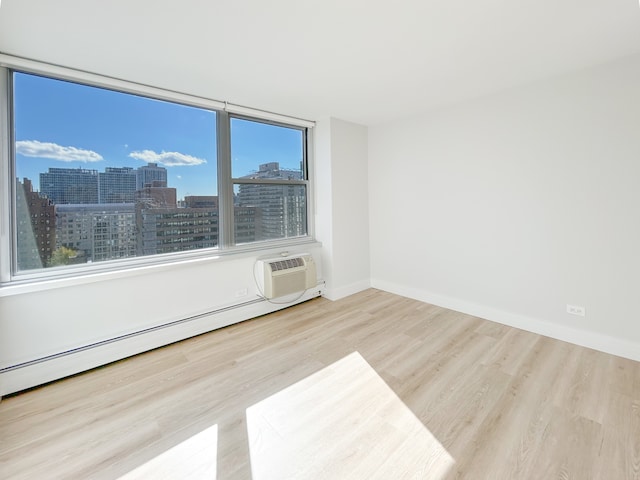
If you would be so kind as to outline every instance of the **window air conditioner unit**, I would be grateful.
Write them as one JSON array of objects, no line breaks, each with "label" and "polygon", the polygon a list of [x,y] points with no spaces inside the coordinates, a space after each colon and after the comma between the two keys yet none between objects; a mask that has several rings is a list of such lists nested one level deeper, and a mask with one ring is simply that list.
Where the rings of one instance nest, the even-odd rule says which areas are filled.
[{"label": "window air conditioner unit", "polygon": [[265,298],[270,299],[304,291],[317,286],[316,268],[313,256],[309,254],[300,254],[295,256],[258,260],[257,265],[257,281],[259,289]]}]

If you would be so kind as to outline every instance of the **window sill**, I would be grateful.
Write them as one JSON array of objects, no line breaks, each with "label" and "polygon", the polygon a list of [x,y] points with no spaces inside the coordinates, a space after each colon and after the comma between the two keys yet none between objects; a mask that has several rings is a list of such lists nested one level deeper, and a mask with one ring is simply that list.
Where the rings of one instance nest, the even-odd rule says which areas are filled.
[{"label": "window sill", "polygon": [[122,266],[123,264],[92,268],[90,272],[74,272],[54,277],[49,275],[45,277],[14,280],[0,285],[0,298],[5,297],[74,286],[142,275],[151,274],[149,273],[183,268],[190,265],[231,261],[246,258],[256,258],[279,255],[289,250],[293,253],[302,253],[304,248],[320,248],[322,243],[311,238],[294,240],[246,245],[229,248],[222,251],[196,252],[180,255],[177,259],[163,261],[139,259],[136,265]]}]

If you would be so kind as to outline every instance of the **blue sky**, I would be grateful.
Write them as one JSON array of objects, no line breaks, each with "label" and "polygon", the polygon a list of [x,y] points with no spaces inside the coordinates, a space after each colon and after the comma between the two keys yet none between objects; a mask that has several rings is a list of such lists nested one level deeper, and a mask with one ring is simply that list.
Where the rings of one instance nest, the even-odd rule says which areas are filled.
[{"label": "blue sky", "polygon": [[[188,195],[217,195],[216,160],[216,115],[211,111],[21,73],[16,73],[14,79],[14,119],[16,147],[16,176],[31,178],[35,189],[39,190],[39,173],[46,172],[50,167],[95,169],[102,172],[105,167],[138,167],[153,161],[167,168],[168,186],[178,188],[178,199]],[[299,130],[234,119],[232,123],[232,166],[234,176],[245,175],[257,169],[259,164],[269,162],[280,162],[281,168],[299,168],[302,157],[301,134]]]}]

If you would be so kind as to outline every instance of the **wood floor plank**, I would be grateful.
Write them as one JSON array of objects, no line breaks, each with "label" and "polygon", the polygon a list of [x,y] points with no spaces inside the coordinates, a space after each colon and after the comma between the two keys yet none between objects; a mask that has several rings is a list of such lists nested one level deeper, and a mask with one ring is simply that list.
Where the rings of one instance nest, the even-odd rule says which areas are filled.
[{"label": "wood floor plank", "polygon": [[556,404],[568,409],[572,414],[584,417],[602,424],[607,404],[612,389],[605,386],[609,383],[610,368],[608,367],[609,355],[589,349],[573,347],[572,350],[575,354],[563,364],[566,374],[571,375],[571,380],[566,384],[564,389],[556,389]]},{"label": "wood floor plank", "polygon": [[495,365],[505,372],[512,375],[517,372],[529,351],[538,340],[538,336],[532,333],[512,328],[508,328],[505,332],[503,336],[499,338],[497,343],[483,363],[486,365]]},{"label": "wood floor plank", "polygon": [[[379,471],[396,478],[533,479],[640,479],[640,363],[569,344],[370,288],[340,301],[315,300],[149,352],[4,399],[0,404],[0,479],[56,478],[65,479],[128,480],[157,474],[156,479],[182,470],[178,455],[190,455],[188,472],[217,472],[217,480],[245,480],[270,477],[264,472],[253,471],[246,411],[293,388],[295,409],[261,413],[284,427],[297,442],[282,444],[295,453],[299,443],[313,454],[308,463],[299,465],[305,478],[374,479]],[[353,379],[347,370],[334,378],[327,376],[344,359],[357,354],[368,366]],[[439,458],[450,458],[454,463],[436,472],[429,464]],[[418,436],[428,434],[434,445],[416,448]],[[406,410],[399,424],[391,413],[400,407]],[[332,432],[321,419],[333,416],[336,423]],[[309,378],[325,378],[319,384]]]},{"label": "wood floor plank", "polygon": [[534,467],[525,472],[527,476],[522,478],[547,479],[605,479],[618,477],[608,475],[600,477],[596,468],[598,454],[602,441],[603,434],[601,425],[584,417],[568,415],[566,411],[552,406],[550,420],[544,431],[535,453]]},{"label": "wood floor plank", "polygon": [[609,356],[610,366],[607,377],[607,384],[611,390],[628,396],[635,399],[640,400],[640,372],[637,368],[638,363],[631,360],[615,356]]},{"label": "wood floor plank", "polygon": [[599,477],[640,479],[640,434],[640,401],[621,393],[612,392],[608,403],[603,425],[603,440],[598,457],[598,464],[597,469]]},{"label": "wood floor plank", "polygon": [[458,388],[453,389],[449,398],[438,410],[430,412],[428,410],[419,417],[427,427],[441,442],[453,457],[457,459],[458,464],[462,462],[472,443],[476,441],[478,430],[489,414],[494,411],[496,403],[500,401],[507,386],[511,380],[509,376],[494,367],[489,367],[479,364],[468,370],[467,374],[461,377]]},{"label": "wood floor plank", "polygon": [[[539,417],[545,408],[550,408],[553,386],[556,377],[560,374],[557,365],[561,364],[567,351],[563,344],[540,336],[536,343],[527,354],[517,375],[512,376],[492,410],[483,423],[478,426],[477,436],[467,449],[462,460],[456,463],[456,475],[452,478],[470,478],[467,472],[472,472],[480,478],[519,478],[519,457],[524,439],[531,434],[532,427],[537,433],[541,432]],[[487,452],[500,452],[500,455],[488,455]]]}]

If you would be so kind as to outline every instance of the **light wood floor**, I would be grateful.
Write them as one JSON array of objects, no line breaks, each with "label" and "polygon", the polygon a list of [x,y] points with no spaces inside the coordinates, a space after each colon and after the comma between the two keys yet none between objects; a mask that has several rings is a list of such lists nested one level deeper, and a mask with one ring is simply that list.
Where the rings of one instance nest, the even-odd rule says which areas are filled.
[{"label": "light wood floor", "polygon": [[[623,359],[372,289],[337,302],[318,299],[263,317],[222,329],[4,399],[0,404],[0,479],[79,479],[188,478],[247,479],[280,478],[367,479],[371,478],[566,479],[640,479],[640,363]],[[397,475],[389,476],[397,464]]]}]

